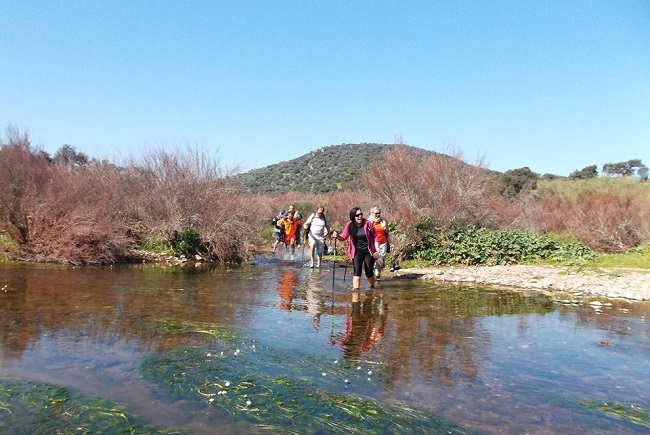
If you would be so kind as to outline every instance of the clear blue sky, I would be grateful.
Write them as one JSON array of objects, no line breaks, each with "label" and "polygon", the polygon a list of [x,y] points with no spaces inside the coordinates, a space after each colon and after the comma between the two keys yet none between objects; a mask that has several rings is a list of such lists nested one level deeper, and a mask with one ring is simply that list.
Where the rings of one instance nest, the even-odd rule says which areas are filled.
[{"label": "clear blue sky", "polygon": [[65,143],[92,157],[114,160],[120,156],[139,155],[144,147],[197,145],[217,155],[224,167],[240,166],[243,171],[291,159],[327,145],[366,142],[393,143],[399,136],[409,145],[444,153],[451,145],[463,151],[470,163],[483,155],[491,169],[502,171],[528,166],[535,172],[564,175],[587,166],[639,158],[650,167],[650,0],[375,1],[119,0],[17,0],[0,2],[0,129],[11,125],[29,133],[33,142],[52,154]]}]

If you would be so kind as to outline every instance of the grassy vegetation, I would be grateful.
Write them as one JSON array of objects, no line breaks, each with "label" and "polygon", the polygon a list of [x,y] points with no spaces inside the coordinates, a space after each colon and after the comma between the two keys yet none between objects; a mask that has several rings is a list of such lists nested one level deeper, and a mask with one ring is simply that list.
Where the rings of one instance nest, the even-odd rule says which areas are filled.
[{"label": "grassy vegetation", "polygon": [[650,252],[628,252],[630,253],[618,254],[601,254],[593,260],[587,262],[586,266],[591,267],[631,269],[641,269],[646,271],[650,271]]},{"label": "grassy vegetation", "polygon": [[[636,251],[622,254],[598,254],[595,258],[583,261],[578,264],[572,260],[561,260],[553,259],[523,261],[517,264],[543,265],[554,266],[577,266],[583,269],[607,269],[611,271],[634,271],[650,272],[650,253]],[[423,268],[435,266],[432,262],[419,259],[407,259],[400,263],[401,267],[406,268]]]},{"label": "grassy vegetation", "polygon": [[645,199],[650,200],[650,183],[635,177],[595,177],[593,178],[580,180],[554,179],[541,179],[537,181],[537,188],[540,193],[547,193],[569,195],[574,196],[584,191],[607,192],[614,190],[620,193],[633,193],[644,192]]},{"label": "grassy vegetation", "polygon": [[7,252],[17,249],[18,246],[16,242],[12,240],[10,236],[6,233],[0,230],[0,262],[10,261]]},{"label": "grassy vegetation", "polygon": [[173,250],[171,244],[165,239],[161,237],[155,236],[144,241],[138,248],[140,250],[155,254],[168,254],[173,255]]}]

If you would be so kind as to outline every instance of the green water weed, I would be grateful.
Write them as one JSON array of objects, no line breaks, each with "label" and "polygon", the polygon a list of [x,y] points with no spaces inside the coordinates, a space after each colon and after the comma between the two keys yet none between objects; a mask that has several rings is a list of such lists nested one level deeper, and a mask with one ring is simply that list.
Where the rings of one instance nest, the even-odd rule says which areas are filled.
[{"label": "green water weed", "polygon": [[606,402],[595,400],[586,400],[578,403],[583,407],[596,412],[601,413],[610,417],[621,420],[630,422],[647,427],[650,427],[650,409],[645,408],[631,403],[628,404],[612,402]]},{"label": "green water weed", "polygon": [[[394,404],[388,404],[365,397],[364,390],[381,388],[388,369],[383,363],[364,361],[332,361],[317,355],[304,355],[291,350],[263,345],[253,339],[241,335],[223,342],[215,336],[210,349],[200,346],[176,347],[146,359],[140,366],[145,378],[167,390],[186,399],[204,403],[221,411],[225,411],[235,419],[243,419],[258,428],[277,432],[322,433],[397,433],[407,428],[412,433],[467,433],[460,428],[428,412]],[[181,327],[165,329],[171,333],[197,330],[199,325],[190,326],[193,322],[180,322]],[[220,330],[219,326],[200,325],[203,331]],[[179,326],[178,321],[172,319],[171,324]]]},{"label": "green water weed", "polygon": [[144,424],[136,415],[128,412],[125,406],[117,404],[98,396],[74,393],[64,387],[18,379],[0,379],[0,432],[6,433],[57,434],[88,434],[92,433],[115,434],[184,434],[188,432],[176,429],[164,429]]}]

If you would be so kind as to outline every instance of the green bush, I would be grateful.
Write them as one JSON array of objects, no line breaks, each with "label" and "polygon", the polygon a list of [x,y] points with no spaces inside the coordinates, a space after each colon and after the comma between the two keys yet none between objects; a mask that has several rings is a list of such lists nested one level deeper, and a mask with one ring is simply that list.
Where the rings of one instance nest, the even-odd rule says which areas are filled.
[{"label": "green bush", "polygon": [[201,238],[198,232],[192,229],[188,229],[181,232],[174,232],[170,242],[175,255],[179,256],[182,255],[188,258],[198,254],[202,244]]},{"label": "green bush", "polygon": [[472,265],[495,265],[511,264],[544,260],[550,260],[560,262],[593,260],[597,254],[579,242],[560,242],[547,236],[511,230],[493,230],[475,227],[461,227],[444,230],[435,230],[424,233],[419,242],[413,245],[406,259],[411,259],[428,263],[434,265],[451,265],[455,264]]}]

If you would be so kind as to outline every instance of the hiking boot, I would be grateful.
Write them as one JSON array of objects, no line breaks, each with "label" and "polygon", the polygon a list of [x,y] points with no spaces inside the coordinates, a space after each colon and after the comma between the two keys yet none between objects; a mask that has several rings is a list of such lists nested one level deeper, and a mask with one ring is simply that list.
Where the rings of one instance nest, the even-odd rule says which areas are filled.
[{"label": "hiking boot", "polygon": [[310,268],[314,268],[314,263],[315,262],[311,261],[309,266]]}]

